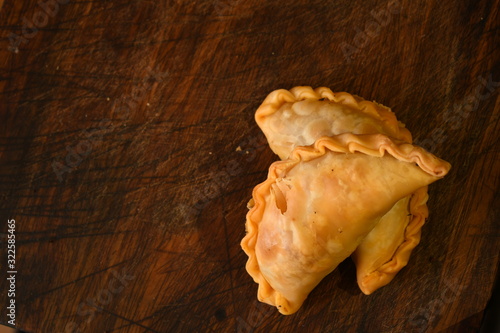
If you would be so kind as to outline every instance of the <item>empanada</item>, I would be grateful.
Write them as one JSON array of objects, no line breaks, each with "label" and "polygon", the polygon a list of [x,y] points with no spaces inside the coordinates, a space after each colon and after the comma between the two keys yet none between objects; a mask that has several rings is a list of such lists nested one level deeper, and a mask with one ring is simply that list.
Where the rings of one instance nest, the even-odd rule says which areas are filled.
[{"label": "empanada", "polygon": [[[259,285],[258,296],[259,300],[278,307],[282,314],[291,314],[298,310],[311,290],[342,261],[352,254],[397,202],[442,177],[448,172],[450,165],[420,148],[382,134],[359,134],[346,133],[330,137],[321,137],[315,141],[314,146],[297,146],[287,160],[273,163],[269,170],[268,179],[253,190],[253,205],[247,215],[246,229],[247,233],[242,242],[242,247],[249,257],[246,268],[249,273]],[[364,251],[359,251],[360,258],[364,256]]]},{"label": "empanada", "polygon": [[363,134],[383,134],[409,143],[413,142],[411,135],[402,123],[397,120],[395,114],[388,108],[380,104],[368,101],[345,92],[333,93],[330,89],[323,87],[314,89],[306,86],[294,87],[290,91],[282,89],[274,91],[268,95],[256,112],[255,117],[257,123],[265,135],[272,150],[282,159],[286,159],[295,147],[311,145],[321,136],[332,136],[344,133]]}]

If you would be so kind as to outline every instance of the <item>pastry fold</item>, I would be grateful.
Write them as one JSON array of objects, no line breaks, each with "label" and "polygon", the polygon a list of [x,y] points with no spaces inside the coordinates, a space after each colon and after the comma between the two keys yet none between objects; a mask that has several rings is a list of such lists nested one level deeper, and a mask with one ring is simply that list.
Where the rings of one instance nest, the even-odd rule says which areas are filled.
[{"label": "pastry fold", "polygon": [[[247,233],[241,244],[249,259],[246,267],[248,272],[259,285],[258,294],[259,300],[275,306],[283,315],[296,312],[313,288],[342,261],[359,248],[356,259],[362,281],[374,281],[368,286],[384,284],[373,272],[379,270],[390,275],[392,261],[403,261],[408,252],[404,249],[412,246],[419,236],[419,231],[410,233],[411,227],[420,230],[416,220],[395,222],[387,215],[393,208],[397,216],[409,206],[416,192],[426,196],[425,186],[444,176],[448,172],[450,165],[421,148],[383,134],[359,134],[345,133],[330,137],[326,136],[318,138],[312,146],[296,146],[287,160],[275,162],[270,167],[267,180],[255,187],[246,223]],[[370,235],[384,235],[394,224],[411,236],[412,241],[391,240],[388,245],[381,248],[396,250],[382,258],[370,256]],[[380,224],[385,219],[391,223]]]}]

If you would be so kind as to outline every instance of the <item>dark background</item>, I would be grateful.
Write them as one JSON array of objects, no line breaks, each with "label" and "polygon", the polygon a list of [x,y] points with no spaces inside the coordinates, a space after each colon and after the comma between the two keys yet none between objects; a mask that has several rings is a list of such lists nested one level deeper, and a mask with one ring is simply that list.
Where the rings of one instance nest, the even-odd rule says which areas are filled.
[{"label": "dark background", "polygon": [[[4,1],[0,13],[0,207],[2,239],[0,285],[1,323],[7,323],[7,219],[16,220],[16,326],[29,332],[306,332],[477,332],[498,271],[500,203],[499,198],[500,23],[499,0],[435,1],[262,1],[258,0],[164,1],[53,1]],[[287,317],[256,300],[257,287],[245,270],[246,256],[241,249],[247,203],[253,187],[264,180],[273,156],[253,119],[255,110],[270,91],[299,85],[326,86],[335,91],[346,91],[391,107],[412,132],[415,141],[453,165],[450,174],[430,187],[430,217],[423,229],[422,240],[408,264],[389,285],[367,297],[357,289],[354,264],[347,259],[313,291],[298,313]]]}]

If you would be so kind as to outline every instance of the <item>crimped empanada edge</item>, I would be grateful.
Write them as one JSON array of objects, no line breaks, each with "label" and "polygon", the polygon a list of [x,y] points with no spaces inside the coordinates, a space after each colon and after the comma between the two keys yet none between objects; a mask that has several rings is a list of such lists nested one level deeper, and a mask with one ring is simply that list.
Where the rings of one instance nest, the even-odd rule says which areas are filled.
[{"label": "crimped empanada edge", "polygon": [[370,156],[383,157],[386,153],[401,161],[417,164],[422,170],[429,174],[440,178],[446,175],[451,167],[449,163],[437,157],[431,153],[418,146],[392,138],[383,134],[360,134],[344,133],[331,137],[325,136],[320,138],[311,146],[300,146],[294,149],[290,156],[290,160],[309,160],[323,156],[327,150],[342,153],[352,153],[359,152]]},{"label": "crimped empanada edge", "polygon": [[424,186],[413,193],[410,199],[409,206],[409,212],[412,216],[410,221],[405,229],[404,240],[398,247],[390,260],[371,272],[362,277],[358,281],[358,286],[364,294],[369,295],[378,289],[390,283],[399,271],[406,266],[413,250],[419,244],[421,237],[421,230],[428,216],[428,209],[427,205],[428,197],[428,186]]},{"label": "crimped empanada edge", "polygon": [[276,163],[287,164],[287,161],[279,161],[272,164],[269,170],[268,179],[255,187],[252,194],[252,198],[249,203],[250,209],[246,216],[246,234],[241,243],[242,248],[249,258],[246,264],[246,270],[258,285],[258,300],[273,306],[276,306],[280,312],[285,315],[291,314],[297,311],[301,304],[294,306],[270,285],[261,272],[255,252],[255,247],[258,235],[258,224],[262,218],[265,208],[265,193],[269,193],[271,185],[278,176],[275,172],[278,170],[272,167]]}]

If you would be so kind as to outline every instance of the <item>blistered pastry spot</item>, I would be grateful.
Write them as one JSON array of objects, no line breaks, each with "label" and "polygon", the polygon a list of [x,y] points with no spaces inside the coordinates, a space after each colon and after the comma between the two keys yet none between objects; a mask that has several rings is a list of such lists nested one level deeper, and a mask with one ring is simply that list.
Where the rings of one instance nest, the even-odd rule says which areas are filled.
[{"label": "blistered pastry spot", "polygon": [[275,184],[274,184],[272,185],[271,186],[271,191],[275,197],[275,201],[276,207],[280,210],[281,214],[284,214],[287,210],[287,204],[286,199],[283,193],[279,187]]}]

